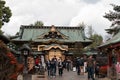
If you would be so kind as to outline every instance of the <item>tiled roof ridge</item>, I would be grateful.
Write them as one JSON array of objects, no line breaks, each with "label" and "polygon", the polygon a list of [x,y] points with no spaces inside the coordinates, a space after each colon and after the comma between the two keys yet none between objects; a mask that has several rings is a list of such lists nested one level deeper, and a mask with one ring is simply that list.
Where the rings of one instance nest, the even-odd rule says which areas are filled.
[{"label": "tiled roof ridge", "polygon": [[[83,29],[83,27],[77,26],[55,26],[55,28],[60,29]],[[25,25],[21,25],[21,28],[29,28],[27,29],[32,28],[37,28],[35,29],[42,28],[49,28],[49,29],[53,26],[37,26]]]}]

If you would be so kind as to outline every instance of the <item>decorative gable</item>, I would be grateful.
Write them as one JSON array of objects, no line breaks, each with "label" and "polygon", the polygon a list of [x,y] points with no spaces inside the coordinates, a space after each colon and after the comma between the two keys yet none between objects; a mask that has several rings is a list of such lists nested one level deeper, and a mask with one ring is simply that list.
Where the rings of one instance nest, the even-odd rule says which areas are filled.
[{"label": "decorative gable", "polygon": [[58,31],[54,26],[53,24],[49,32],[43,34],[38,37],[38,39],[68,39],[68,37]]}]

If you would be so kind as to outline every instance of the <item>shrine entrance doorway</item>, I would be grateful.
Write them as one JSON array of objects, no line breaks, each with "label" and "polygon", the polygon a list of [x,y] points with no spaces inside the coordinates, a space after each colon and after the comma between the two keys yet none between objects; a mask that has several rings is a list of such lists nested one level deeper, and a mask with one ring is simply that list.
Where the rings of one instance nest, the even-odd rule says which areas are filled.
[{"label": "shrine entrance doorway", "polygon": [[60,49],[50,49],[48,52],[48,54],[46,56],[47,61],[48,59],[51,60],[55,55],[57,59],[62,58],[63,61],[65,59],[65,55],[63,53]]}]

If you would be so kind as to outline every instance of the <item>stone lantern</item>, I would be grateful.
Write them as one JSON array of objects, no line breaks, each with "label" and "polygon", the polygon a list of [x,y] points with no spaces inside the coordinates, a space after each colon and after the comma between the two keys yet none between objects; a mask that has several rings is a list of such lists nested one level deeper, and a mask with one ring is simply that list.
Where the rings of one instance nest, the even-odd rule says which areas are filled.
[{"label": "stone lantern", "polygon": [[22,57],[23,62],[25,66],[26,68],[27,66],[27,58],[29,54],[30,56],[30,52],[31,50],[28,44],[24,44],[20,49]]}]

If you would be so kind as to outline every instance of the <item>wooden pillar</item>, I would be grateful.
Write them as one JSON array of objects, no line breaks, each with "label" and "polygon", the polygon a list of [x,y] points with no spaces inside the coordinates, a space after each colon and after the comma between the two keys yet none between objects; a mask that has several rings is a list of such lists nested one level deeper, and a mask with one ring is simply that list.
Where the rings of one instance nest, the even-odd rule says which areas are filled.
[{"label": "wooden pillar", "polygon": [[117,49],[116,47],[115,52],[117,56],[117,62],[119,62],[120,64],[120,51],[118,47]]},{"label": "wooden pillar", "polygon": [[120,64],[120,52],[118,52],[118,61]]},{"label": "wooden pillar", "polygon": [[108,64],[111,68],[112,64],[112,49],[108,49],[108,57],[109,55],[108,60],[109,58],[108,63]]}]

